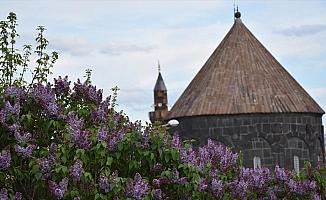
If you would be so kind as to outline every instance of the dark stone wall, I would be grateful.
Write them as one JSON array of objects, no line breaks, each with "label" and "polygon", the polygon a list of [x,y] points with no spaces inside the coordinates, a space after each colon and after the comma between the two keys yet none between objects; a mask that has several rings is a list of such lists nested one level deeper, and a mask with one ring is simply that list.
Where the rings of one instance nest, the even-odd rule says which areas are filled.
[{"label": "dark stone wall", "polygon": [[325,163],[325,157],[323,149],[324,139],[322,121],[322,116],[318,114],[308,113],[291,113],[287,114],[251,114],[231,115],[199,116],[176,118],[179,122],[179,126],[170,131],[178,131],[181,137],[185,139],[196,138],[196,145],[204,145],[209,137],[231,147],[236,151],[243,153],[245,167],[253,167],[253,157],[256,156],[260,157],[262,166],[273,168],[276,164],[289,169],[293,169],[293,156],[299,156],[300,168],[304,166],[304,161],[308,160],[315,166],[318,160]]}]

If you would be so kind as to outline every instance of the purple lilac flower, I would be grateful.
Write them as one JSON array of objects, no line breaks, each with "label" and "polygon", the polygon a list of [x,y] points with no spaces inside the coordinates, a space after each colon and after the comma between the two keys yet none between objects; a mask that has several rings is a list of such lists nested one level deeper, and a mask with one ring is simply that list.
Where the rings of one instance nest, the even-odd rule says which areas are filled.
[{"label": "purple lilac flower", "polygon": [[254,169],[250,168],[242,168],[240,172],[240,178],[246,181],[248,185],[248,187],[252,189],[253,190],[260,192],[262,194],[266,192],[267,188],[270,184],[272,181],[272,177],[270,172],[268,168],[258,168]]},{"label": "purple lilac flower", "polygon": [[16,192],[14,196],[13,200],[22,200],[22,193],[18,192]]},{"label": "purple lilac flower", "polygon": [[84,125],[84,120],[82,119],[78,119],[77,115],[73,112],[69,112],[67,118],[67,123],[69,124],[70,130],[71,132],[75,132],[76,131],[81,130]]},{"label": "purple lilac flower", "polygon": [[[114,113],[114,114],[112,118],[112,121],[115,123],[119,123],[119,122],[123,117],[123,113],[121,112],[118,112]],[[139,132],[139,131],[141,128],[141,122],[139,121],[134,121],[136,122],[132,123],[131,124],[132,131],[133,130],[137,132]]]},{"label": "purple lilac flower", "polygon": [[80,200],[80,197],[74,197],[74,199],[72,200]]},{"label": "purple lilac flower", "polygon": [[162,176],[164,177],[161,177],[159,178],[160,184],[161,185],[170,183],[170,180],[166,177]]},{"label": "purple lilac flower", "polygon": [[97,91],[96,86],[93,86],[87,82],[81,83],[79,79],[78,78],[77,83],[74,83],[74,92],[72,95],[72,97],[77,99],[79,100],[83,100],[89,102],[95,103],[98,105],[102,100],[102,90],[98,90]]},{"label": "purple lilac flower", "polygon": [[172,147],[177,148],[175,149],[180,149],[181,147],[180,138],[178,133],[174,133],[172,139]]},{"label": "purple lilac flower", "polygon": [[155,189],[154,192],[154,199],[157,200],[161,200],[162,198],[162,190],[160,189]]},{"label": "purple lilac flower", "polygon": [[8,127],[11,132],[13,133],[20,132],[21,126],[19,123],[15,123],[13,124]]},{"label": "purple lilac flower", "polygon": [[296,181],[292,179],[288,180],[290,181],[285,182],[285,184],[289,189],[291,192],[296,193],[301,195],[304,194],[312,194],[316,189],[316,183],[317,182],[308,180],[300,181]]},{"label": "purple lilac flower", "polygon": [[0,200],[8,200],[8,194],[7,189],[3,188],[1,188],[0,191]]},{"label": "purple lilac flower", "polygon": [[1,110],[0,111],[0,122],[3,124],[6,122],[7,114],[5,110],[3,109]]},{"label": "purple lilac flower", "polygon": [[89,149],[91,145],[90,136],[90,132],[87,130],[79,130],[75,132],[74,132],[72,136],[72,141],[77,148],[84,149]]},{"label": "purple lilac flower", "polygon": [[155,187],[160,187],[161,182],[160,181],[159,179],[153,179],[153,181],[152,182]]},{"label": "purple lilac flower", "polygon": [[138,173],[137,172],[133,180],[127,184],[126,192],[127,196],[131,197],[137,200],[139,200],[147,196],[149,192],[149,186],[146,180],[142,179],[141,175]]},{"label": "purple lilac flower", "polygon": [[69,93],[70,88],[69,88],[71,81],[68,81],[68,76],[66,76],[62,79],[61,75],[60,77],[59,75],[58,79],[55,79],[54,77],[54,90],[55,94],[59,96],[68,95]]},{"label": "purple lilac flower", "polygon": [[55,143],[51,143],[50,147],[49,148],[49,157],[55,158],[56,156],[57,148],[57,144]]},{"label": "purple lilac flower", "polygon": [[246,193],[248,189],[248,183],[245,181],[241,179],[242,180],[237,180],[231,183],[231,189],[232,193],[235,198],[244,199],[246,199],[247,195]]},{"label": "purple lilac flower", "polygon": [[66,191],[67,191],[68,183],[68,178],[64,178],[64,179],[57,184],[57,183],[53,181],[49,181],[49,189],[54,195],[57,199],[61,199],[63,198]]},{"label": "purple lilac flower", "polygon": [[105,176],[104,173],[102,173],[100,174],[99,183],[100,188],[103,192],[108,193],[110,190],[110,186],[108,177]]},{"label": "purple lilac flower", "polygon": [[98,107],[96,107],[92,113],[93,122],[94,121],[100,123],[106,123],[108,118],[109,109],[110,101],[110,97],[107,98],[107,99],[99,104]]},{"label": "purple lilac flower", "polygon": [[173,183],[177,183],[179,179],[179,173],[177,169],[175,167],[172,171],[172,181]]},{"label": "purple lilac flower", "polygon": [[201,177],[198,183],[198,190],[201,192],[205,191],[208,187],[208,185],[206,179],[202,178]]},{"label": "purple lilac flower", "polygon": [[83,172],[82,164],[81,161],[77,160],[75,162],[70,168],[69,173],[70,171],[70,176],[72,176],[73,180],[76,182],[80,181],[81,176]]},{"label": "purple lilac flower", "polygon": [[20,112],[21,107],[20,106],[19,102],[17,102],[13,105],[10,105],[12,104],[8,101],[6,101],[5,104],[5,108],[4,108],[7,113],[7,114],[11,114],[16,115],[18,116]]},{"label": "purple lilac flower", "polygon": [[106,141],[108,137],[108,132],[106,128],[107,127],[101,127],[98,132],[98,141]]},{"label": "purple lilac flower", "polygon": [[153,166],[152,171],[155,172],[160,172],[162,170],[162,166],[163,167],[161,163],[157,163]]},{"label": "purple lilac flower", "polygon": [[321,196],[317,193],[313,195],[313,200],[321,200]]},{"label": "purple lilac flower", "polygon": [[4,94],[5,92],[5,97],[6,99],[14,97],[16,98],[16,101],[21,101],[25,100],[26,96],[26,94],[25,90],[19,87],[14,86],[10,86],[6,88]]},{"label": "purple lilac flower", "polygon": [[215,197],[219,197],[221,194],[223,190],[223,184],[221,180],[218,180],[214,178],[213,180],[212,178],[211,188],[210,186],[212,193],[213,193]]},{"label": "purple lilac flower", "polygon": [[147,148],[149,145],[148,141],[149,143],[149,128],[146,128],[143,133],[142,136],[141,143],[141,147],[143,148]]},{"label": "purple lilac flower", "polygon": [[47,157],[45,157],[37,159],[38,164],[42,172],[43,176],[44,180],[45,179],[49,178],[54,167],[56,158],[57,145],[54,143],[50,144],[49,153]]},{"label": "purple lilac flower", "polygon": [[31,156],[33,152],[33,150],[37,147],[34,145],[29,145],[26,147],[22,147],[19,145],[15,145],[15,150],[17,154],[23,157],[31,157]]},{"label": "purple lilac flower", "polygon": [[10,151],[8,150],[2,150],[0,154],[0,170],[5,170],[10,167],[11,158]]},{"label": "purple lilac flower", "polygon": [[218,175],[219,171],[216,169],[211,169],[209,172],[209,177],[214,178],[216,178]]},{"label": "purple lilac flower", "polygon": [[274,170],[275,175],[275,179],[280,182],[288,182],[290,178],[291,174],[290,172],[282,168],[281,168],[277,165],[275,168],[275,172]]},{"label": "purple lilac flower", "polygon": [[198,158],[196,154],[196,151],[192,149],[194,148],[189,148],[187,149],[182,149],[180,150],[180,154],[182,162],[191,164],[192,166],[197,167],[198,165]]},{"label": "purple lilac flower", "polygon": [[31,134],[28,132],[15,131],[14,134],[15,138],[19,143],[23,143],[29,141],[30,137],[31,139]]},{"label": "purple lilac flower", "polygon": [[110,151],[114,151],[116,149],[118,142],[119,142],[123,139],[125,134],[125,130],[123,129],[118,130],[116,133],[114,133],[112,134],[108,140],[108,148]]},{"label": "purple lilac flower", "polygon": [[186,177],[182,177],[176,182],[180,185],[184,185],[188,182],[188,178]]},{"label": "purple lilac flower", "polygon": [[37,161],[41,171],[44,179],[45,179],[49,178],[53,169],[54,165],[55,164],[53,160],[46,157],[42,157],[44,158],[39,158]]},{"label": "purple lilac flower", "polygon": [[35,101],[40,104],[43,109],[47,115],[55,117],[59,116],[59,107],[55,101],[55,94],[53,90],[52,89],[50,84],[48,84],[45,86],[44,86],[41,84],[35,84],[32,91],[32,96]]}]

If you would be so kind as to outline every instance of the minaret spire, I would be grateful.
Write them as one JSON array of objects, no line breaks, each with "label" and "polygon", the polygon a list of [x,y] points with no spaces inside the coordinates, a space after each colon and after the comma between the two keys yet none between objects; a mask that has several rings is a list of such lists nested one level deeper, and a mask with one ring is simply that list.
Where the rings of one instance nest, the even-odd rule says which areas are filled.
[{"label": "minaret spire", "polygon": [[150,112],[149,115],[150,120],[153,124],[156,120],[157,121],[163,122],[168,113],[168,107],[167,102],[168,104],[167,93],[167,89],[164,82],[163,78],[160,72],[161,72],[161,68],[159,60],[158,61],[158,75],[155,86],[153,91],[154,93],[154,111]]}]

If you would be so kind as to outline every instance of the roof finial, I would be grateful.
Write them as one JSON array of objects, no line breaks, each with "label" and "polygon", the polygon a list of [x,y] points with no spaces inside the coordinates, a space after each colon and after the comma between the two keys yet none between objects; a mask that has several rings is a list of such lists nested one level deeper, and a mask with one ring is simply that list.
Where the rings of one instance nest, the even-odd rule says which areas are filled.
[{"label": "roof finial", "polygon": [[161,69],[159,59],[158,62],[158,71],[160,74]]},{"label": "roof finial", "polygon": [[241,14],[238,9],[238,4],[237,7],[235,14],[234,12],[234,17],[236,18],[240,18],[241,16]]}]

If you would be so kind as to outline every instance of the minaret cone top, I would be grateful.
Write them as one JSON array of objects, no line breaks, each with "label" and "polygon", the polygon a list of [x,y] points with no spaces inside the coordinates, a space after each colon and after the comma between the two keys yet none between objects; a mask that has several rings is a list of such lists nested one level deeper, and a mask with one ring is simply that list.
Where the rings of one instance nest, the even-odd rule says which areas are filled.
[{"label": "minaret cone top", "polygon": [[166,119],[170,119],[180,117],[206,115],[241,114],[252,113],[311,113],[324,114],[323,110],[282,66],[260,42],[256,38],[241,21],[241,16],[240,12],[235,12],[236,19],[231,29],[200,70],[174,105]]},{"label": "minaret cone top", "polygon": [[159,73],[154,89],[154,91],[167,91],[164,81],[160,72]]}]

